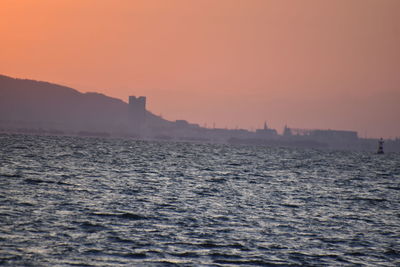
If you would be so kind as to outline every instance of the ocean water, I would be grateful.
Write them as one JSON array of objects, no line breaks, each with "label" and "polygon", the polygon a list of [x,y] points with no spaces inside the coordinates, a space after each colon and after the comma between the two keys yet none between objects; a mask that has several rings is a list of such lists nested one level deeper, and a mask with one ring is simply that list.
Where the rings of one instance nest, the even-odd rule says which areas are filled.
[{"label": "ocean water", "polygon": [[400,154],[375,155],[371,153],[243,146],[143,141],[113,139],[11,135],[2,134],[0,138],[0,265],[11,266],[276,266],[400,266]]}]

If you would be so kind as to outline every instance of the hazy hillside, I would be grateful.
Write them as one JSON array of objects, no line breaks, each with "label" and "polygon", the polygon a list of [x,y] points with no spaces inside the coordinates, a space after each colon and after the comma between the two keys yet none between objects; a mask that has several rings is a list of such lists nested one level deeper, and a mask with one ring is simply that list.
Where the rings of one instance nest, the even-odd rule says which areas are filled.
[{"label": "hazy hillside", "polygon": [[[117,132],[127,132],[131,130],[131,125],[129,119],[128,104],[120,100],[96,93],[81,93],[71,88],[46,82],[22,79],[16,79],[0,75],[0,127],[4,129],[17,128],[24,128],[71,131],[94,131]],[[148,114],[148,123],[151,125],[166,124],[167,122],[149,113]]]}]

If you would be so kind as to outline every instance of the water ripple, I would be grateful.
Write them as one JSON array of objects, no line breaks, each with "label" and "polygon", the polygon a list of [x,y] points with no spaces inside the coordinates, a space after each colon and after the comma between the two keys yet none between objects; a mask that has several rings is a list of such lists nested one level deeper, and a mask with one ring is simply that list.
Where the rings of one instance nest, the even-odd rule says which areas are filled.
[{"label": "water ripple", "polygon": [[113,139],[11,135],[1,135],[0,143],[0,265],[11,266],[198,266],[392,266],[400,266],[400,154],[376,155],[358,152],[313,150],[162,142],[153,142]]}]

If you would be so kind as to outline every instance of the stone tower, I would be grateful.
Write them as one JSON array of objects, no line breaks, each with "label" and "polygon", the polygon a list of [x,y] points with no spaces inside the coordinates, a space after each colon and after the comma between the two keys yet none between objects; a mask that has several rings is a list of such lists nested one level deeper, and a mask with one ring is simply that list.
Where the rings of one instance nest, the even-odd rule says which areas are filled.
[{"label": "stone tower", "polygon": [[141,130],[143,127],[145,122],[146,114],[146,97],[142,96],[138,97],[133,96],[129,96],[129,113],[130,119],[132,123],[132,127],[136,130]]}]

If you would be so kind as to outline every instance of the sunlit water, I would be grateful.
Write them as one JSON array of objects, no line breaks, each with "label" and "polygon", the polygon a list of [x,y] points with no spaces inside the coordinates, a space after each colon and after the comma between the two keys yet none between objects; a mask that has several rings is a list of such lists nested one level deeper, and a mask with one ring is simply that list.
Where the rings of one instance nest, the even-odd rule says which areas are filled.
[{"label": "sunlit water", "polygon": [[0,265],[13,266],[120,266],[230,266],[234,265],[253,266],[293,265],[334,266],[400,266],[400,154],[375,155],[370,153],[287,149],[262,147],[136,141],[132,140],[12,135],[0,135]]}]

